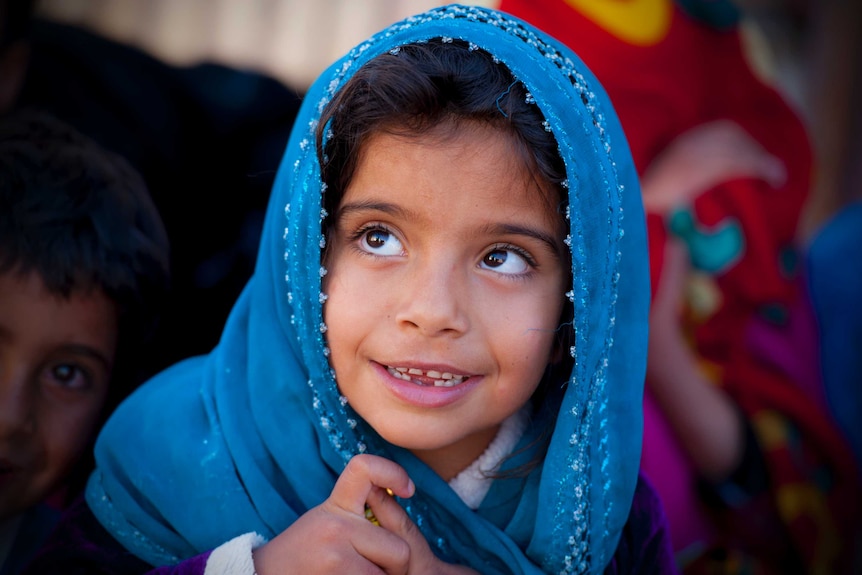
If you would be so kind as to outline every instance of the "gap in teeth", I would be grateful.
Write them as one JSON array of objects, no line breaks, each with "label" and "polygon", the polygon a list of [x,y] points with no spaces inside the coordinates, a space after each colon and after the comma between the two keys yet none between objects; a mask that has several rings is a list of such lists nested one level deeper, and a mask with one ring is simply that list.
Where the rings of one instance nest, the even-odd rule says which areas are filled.
[{"label": "gap in teeth", "polygon": [[[434,370],[429,370],[427,373],[417,368],[395,367],[395,368],[387,366],[387,371],[396,378],[409,382],[413,382],[412,376],[424,376],[433,380],[434,387],[451,387],[462,383],[468,376],[457,375],[447,372],[441,372]],[[422,383],[416,382],[422,385]]]}]

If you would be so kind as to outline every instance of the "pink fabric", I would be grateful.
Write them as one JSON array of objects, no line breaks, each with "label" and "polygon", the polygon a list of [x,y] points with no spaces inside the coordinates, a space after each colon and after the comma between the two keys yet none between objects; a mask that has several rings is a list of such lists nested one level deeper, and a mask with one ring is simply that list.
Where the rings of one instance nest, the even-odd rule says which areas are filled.
[{"label": "pink fabric", "polygon": [[661,500],[672,529],[671,536],[674,552],[679,553],[694,546],[699,547],[711,539],[712,535],[710,524],[701,508],[695,489],[695,474],[672,430],[648,389],[644,393],[644,428],[641,470],[649,477]]},{"label": "pink fabric", "polygon": [[821,409],[828,409],[824,384],[820,373],[818,331],[816,320],[806,292],[804,297],[799,298],[789,309],[789,321],[783,326],[773,325],[760,318],[754,318],[748,326],[746,337],[747,344],[753,355],[762,361],[776,368],[799,386],[812,400],[816,401]]}]

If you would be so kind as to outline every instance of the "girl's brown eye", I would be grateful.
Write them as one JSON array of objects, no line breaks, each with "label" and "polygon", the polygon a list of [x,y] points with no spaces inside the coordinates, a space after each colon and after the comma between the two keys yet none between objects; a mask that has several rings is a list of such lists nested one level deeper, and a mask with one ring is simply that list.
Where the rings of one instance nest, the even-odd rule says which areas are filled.
[{"label": "girl's brown eye", "polygon": [[493,268],[501,266],[505,263],[508,257],[507,252],[498,250],[490,253],[485,256],[484,261],[487,266]]},{"label": "girl's brown eye", "polygon": [[507,247],[505,248],[497,248],[490,251],[483,257],[481,267],[506,275],[519,275],[527,273],[533,265],[533,263],[526,254],[519,253],[514,247]]},{"label": "girl's brown eye", "polygon": [[389,233],[379,230],[374,230],[367,233],[366,236],[366,242],[370,247],[375,248],[379,248],[383,246],[389,238]]},{"label": "girl's brown eye", "polygon": [[403,246],[395,234],[382,227],[375,227],[360,232],[359,243],[360,249],[371,254],[378,256],[394,256],[403,254]]}]

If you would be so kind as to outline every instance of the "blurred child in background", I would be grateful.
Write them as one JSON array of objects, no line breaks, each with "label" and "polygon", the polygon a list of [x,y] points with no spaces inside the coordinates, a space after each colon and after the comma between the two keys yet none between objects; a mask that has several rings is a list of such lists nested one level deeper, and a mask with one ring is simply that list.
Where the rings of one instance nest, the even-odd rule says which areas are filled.
[{"label": "blurred child in background", "polygon": [[152,332],[169,283],[168,244],[164,228],[141,177],[121,157],[105,150],[64,123],[45,113],[23,110],[0,120],[0,566],[2,575],[15,575],[54,525],[65,502],[79,494],[92,465],[91,445],[103,420],[140,380],[136,359],[146,353],[145,343]]}]

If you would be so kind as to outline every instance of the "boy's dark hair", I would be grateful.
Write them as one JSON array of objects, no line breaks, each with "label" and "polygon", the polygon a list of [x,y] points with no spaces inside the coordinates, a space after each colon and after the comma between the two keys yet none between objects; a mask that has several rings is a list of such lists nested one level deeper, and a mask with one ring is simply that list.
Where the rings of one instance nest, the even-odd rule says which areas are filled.
[{"label": "boy's dark hair", "polygon": [[31,24],[33,19],[35,6],[35,0],[0,0],[0,53],[11,45],[20,40],[23,40],[29,37]]},{"label": "boy's dark hair", "polygon": [[106,410],[112,409],[144,376],[135,372],[134,360],[142,343],[151,335],[160,308],[169,288],[169,254],[168,239],[159,214],[140,175],[120,156],[104,149],[68,125],[45,113],[32,110],[22,110],[5,116],[0,123],[0,274],[37,272],[51,293],[67,299],[71,294],[100,289],[117,305],[119,332],[117,355]]},{"label": "boy's dark hair", "polygon": [[165,293],[168,285],[168,239],[160,217],[141,176],[121,157],[100,147],[96,143],[59,120],[44,113],[27,110],[15,113],[0,121],[0,273],[37,271],[51,292],[67,298],[72,292],[100,288],[118,304],[123,318],[134,317],[139,328],[148,325],[153,310],[152,299]]},{"label": "boy's dark hair", "polygon": [[[566,170],[553,134],[545,129],[545,118],[531,99],[524,85],[517,81],[509,70],[486,52],[459,40],[432,39],[427,42],[405,45],[394,51],[378,56],[362,66],[342,87],[324,109],[316,134],[321,176],[326,185],[324,207],[328,215],[325,225],[332,226],[339,204],[357,168],[363,144],[374,134],[386,133],[409,137],[422,136],[441,126],[456,129],[472,122],[490,126],[511,135],[524,162],[542,191],[552,186],[556,197],[546,198],[560,214],[561,229],[569,227],[562,224],[568,203],[568,193],[563,183],[566,179]],[[534,397],[534,407],[556,413],[544,405],[545,398],[551,396],[557,401],[571,371],[572,360],[568,350],[573,340],[572,325],[573,305],[566,300],[558,333],[559,360],[549,366]],[[503,475],[523,475],[542,458],[537,458],[526,465]],[[546,418],[548,435],[553,427],[553,422]]]}]

